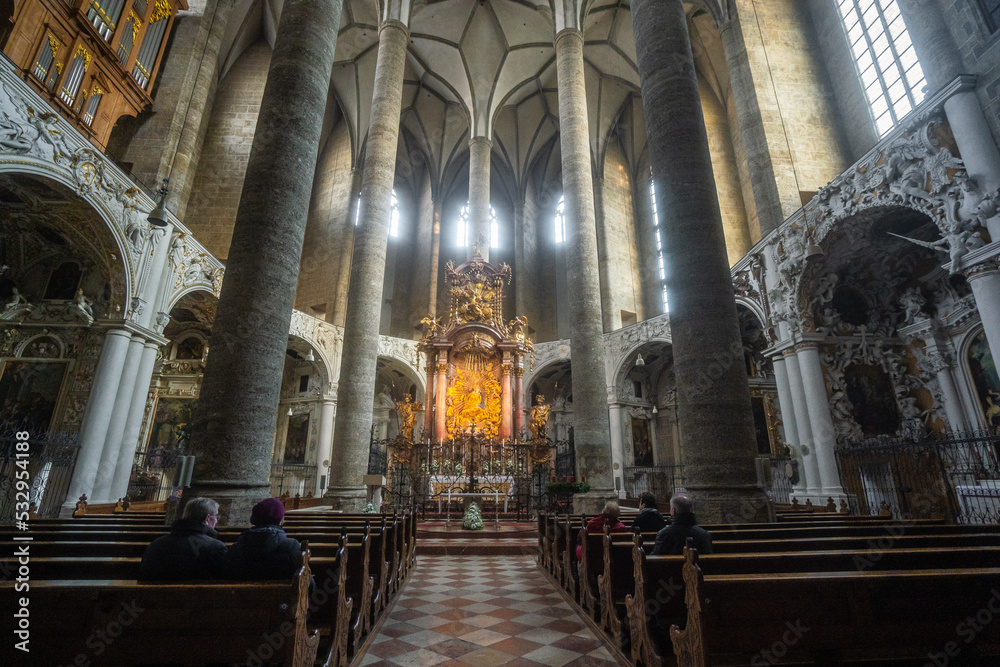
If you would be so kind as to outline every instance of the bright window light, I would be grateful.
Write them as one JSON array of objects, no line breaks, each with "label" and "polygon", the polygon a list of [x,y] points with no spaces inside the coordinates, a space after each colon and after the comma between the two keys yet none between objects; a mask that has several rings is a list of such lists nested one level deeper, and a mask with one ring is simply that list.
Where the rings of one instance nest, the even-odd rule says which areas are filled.
[{"label": "bright window light", "polygon": [[563,195],[557,204],[554,221],[555,231],[555,243],[563,243],[566,239],[565,214],[565,198]]},{"label": "bright window light", "polygon": [[[456,246],[461,247],[468,247],[470,239],[469,228],[470,208],[467,202],[460,214],[456,232]],[[499,224],[497,214],[495,208],[491,204],[490,209],[490,219],[491,237],[490,248],[499,248]]]}]

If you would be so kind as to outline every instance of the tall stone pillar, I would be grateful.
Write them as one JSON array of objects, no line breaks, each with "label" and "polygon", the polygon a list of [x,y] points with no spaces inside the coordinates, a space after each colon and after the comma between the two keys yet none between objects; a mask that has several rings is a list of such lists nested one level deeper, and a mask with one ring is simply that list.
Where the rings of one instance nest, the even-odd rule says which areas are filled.
[{"label": "tall stone pillar", "polygon": [[434,434],[434,426],[433,417],[435,410],[433,404],[435,389],[435,368],[431,356],[432,352],[428,352],[428,362],[425,368],[426,374],[426,387],[424,419],[423,433],[422,434],[424,439],[431,438]]},{"label": "tall stone pillar", "polygon": [[[785,358],[778,356],[772,359],[777,389],[780,415],[784,428],[784,439],[795,454],[794,459],[802,466],[802,459],[790,383]],[[799,471],[799,480],[793,487],[796,493],[805,493],[804,475]]]},{"label": "tall stone pillar", "polygon": [[[624,487],[623,472],[625,456],[624,449],[624,441],[622,417],[622,405],[618,403],[609,404],[609,416],[613,469],[614,486],[620,497],[621,491]],[[613,387],[609,392],[610,397]]]},{"label": "tall stone pillar", "polygon": [[502,404],[501,411],[501,438],[505,438],[509,439],[513,437],[513,409],[514,403],[513,396],[512,367],[508,362],[502,365],[502,393],[501,400]]},{"label": "tall stone pillar", "polygon": [[994,359],[1000,359],[1000,260],[996,256],[992,260],[985,262],[966,272],[967,278],[973,293],[983,326],[986,338]]},{"label": "tall stone pillar", "polygon": [[220,61],[219,53],[232,8],[233,0],[209,0],[202,20],[204,24],[200,29],[192,50],[193,56],[188,71],[193,77],[190,91],[186,86],[182,89],[178,109],[173,121],[180,124],[180,135],[166,170],[161,175],[171,177],[171,185],[168,201],[169,207],[176,211],[178,218],[184,219],[202,149],[202,145],[207,129],[207,118],[211,113],[217,86]]},{"label": "tall stone pillar", "polygon": [[110,498],[115,499],[126,496],[134,462],[134,455],[139,443],[154,366],[163,340],[148,340],[144,345],[131,398],[131,403],[121,442],[122,446],[119,452],[111,486]]},{"label": "tall stone pillar", "polygon": [[799,459],[803,465],[800,471],[800,492],[818,497],[822,494],[819,468],[816,457],[802,377],[798,358],[793,349],[789,348],[783,352],[789,383],[789,389],[797,437],[799,444]]},{"label": "tall stone pillar", "polygon": [[447,438],[446,421],[446,417],[447,371],[448,365],[442,354],[436,365],[435,415],[435,435],[440,442]]},{"label": "tall stone pillar", "polygon": [[[799,207],[800,198],[790,155],[786,146],[770,146],[764,121],[761,96],[773,96],[769,80],[764,90],[758,91],[739,14],[736,3],[730,3],[730,18],[719,27],[728,69],[756,212],[762,238],[782,224],[786,216],[786,210],[790,213]],[[751,27],[756,35],[756,24]]]},{"label": "tall stone pillar", "polygon": [[[681,0],[632,0],[631,8],[648,141],[663,232],[675,371],[678,390],[678,416],[682,428],[686,487],[694,499],[699,516],[706,522],[766,521],[773,513],[760,487],[756,486],[756,447],[750,397],[719,204],[684,9]],[[576,382],[576,347],[574,342],[574,386]]]},{"label": "tall stone pillar", "polygon": [[324,494],[323,477],[329,478],[330,465],[323,462],[333,463],[331,457],[333,440],[334,422],[336,411],[336,400],[331,397],[324,397],[321,407],[320,418],[320,427],[318,436],[317,471],[315,492],[316,498]]},{"label": "tall stone pillar", "polygon": [[[965,72],[961,56],[949,29],[949,24],[937,0],[898,0],[899,7],[928,85],[928,91],[932,94],[959,78]],[[975,92],[975,79],[969,76],[945,102],[944,108],[957,145],[968,172],[984,192],[990,193],[1000,186],[1000,155]]]},{"label": "tall stone pillar", "polygon": [[95,373],[92,387],[80,430],[80,448],[66,500],[61,509],[62,516],[71,513],[78,498],[83,494],[92,497],[120,383],[132,334],[124,329],[111,329],[106,334],[102,352]]},{"label": "tall stone pillar", "polygon": [[409,32],[405,25],[395,20],[383,21],[380,32],[371,114],[360,199],[360,215],[355,235],[338,397],[338,416],[335,427],[330,486],[324,497],[336,508],[348,511],[360,511],[364,505],[367,492],[362,479],[367,469],[371,421],[373,412],[379,328],[393,185],[401,108],[404,66]]},{"label": "tall stone pillar", "polygon": [[523,380],[524,368],[519,363],[514,370],[514,439],[520,439],[524,428],[524,416],[525,414],[523,388]]},{"label": "tall stone pillar", "polygon": [[[433,227],[429,279],[428,287],[429,291],[429,315],[433,318],[437,316],[438,283],[439,277],[441,234],[442,202],[443,196],[433,201]],[[429,382],[427,387],[432,387]],[[429,428],[426,433],[430,433]]]},{"label": "tall stone pillar", "polygon": [[807,401],[815,455],[822,487],[821,492],[823,496],[844,497],[844,492],[840,481],[835,453],[836,439],[817,343],[809,341],[798,345],[797,351],[805,396]]},{"label": "tall stone pillar", "polygon": [[605,332],[613,331],[622,327],[620,309],[616,308],[611,283],[610,263],[608,255],[609,237],[604,209],[604,200],[605,184],[603,176],[593,178],[595,215],[598,238],[597,248],[598,254],[599,276],[602,310],[602,325]]},{"label": "tall stone pillar", "polygon": [[196,457],[193,495],[209,495],[220,503],[219,525],[246,525],[252,505],[269,494],[269,473],[285,354],[322,125],[331,78],[342,0],[285,0],[237,214],[199,401],[195,407],[190,440]]},{"label": "tall stone pillar", "polygon": [[614,493],[608,406],[605,388],[604,349],[597,238],[583,51],[583,33],[568,27],[558,34],[555,41],[558,88],[561,150],[567,226],[567,270],[572,357],[572,386],[574,402],[574,441],[578,475],[587,477],[592,490],[590,497],[574,504],[575,512],[598,513],[603,500]]},{"label": "tall stone pillar", "polygon": [[468,259],[473,259],[477,247],[484,261],[489,261],[492,236],[490,214],[491,198],[490,189],[492,140],[484,136],[475,136],[470,141],[469,218],[469,226],[467,230]]}]

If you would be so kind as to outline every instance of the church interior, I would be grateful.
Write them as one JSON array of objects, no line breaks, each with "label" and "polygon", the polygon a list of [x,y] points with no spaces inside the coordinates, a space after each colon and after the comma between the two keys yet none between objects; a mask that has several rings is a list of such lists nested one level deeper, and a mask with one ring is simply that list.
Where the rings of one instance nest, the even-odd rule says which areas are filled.
[{"label": "church interior", "polygon": [[[477,665],[998,664],[1000,650],[1000,468],[1000,380],[992,351],[1000,347],[1000,0],[0,0],[0,543],[0,600],[25,610],[19,580],[31,572],[32,620],[14,618],[15,664]],[[296,577],[261,584],[188,582],[207,603],[187,621],[127,613],[144,548],[201,496],[217,502],[218,539],[232,544],[265,498],[281,499],[286,533],[304,544]],[[657,554],[656,536],[629,525],[651,503],[664,515],[694,511],[715,549]],[[185,604],[181,585],[139,598],[158,611]],[[603,532],[610,501],[628,530]],[[203,654],[177,637],[218,638]]]}]

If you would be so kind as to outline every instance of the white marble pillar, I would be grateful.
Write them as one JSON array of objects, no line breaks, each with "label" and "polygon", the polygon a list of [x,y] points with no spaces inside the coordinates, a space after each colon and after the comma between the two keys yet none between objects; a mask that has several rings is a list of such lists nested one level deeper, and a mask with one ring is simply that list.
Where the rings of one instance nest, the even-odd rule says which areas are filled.
[{"label": "white marble pillar", "polygon": [[145,343],[137,372],[128,415],[121,440],[122,446],[119,451],[111,487],[110,497],[116,499],[126,494],[133,466],[135,452],[138,447],[154,367],[160,347],[160,342],[150,340]]},{"label": "white marble pillar", "polygon": [[798,462],[800,470],[798,483],[793,486],[794,492],[798,494],[803,494],[807,491],[802,471],[804,467],[800,445],[797,422],[795,414],[788,372],[785,359],[778,355],[772,361],[776,382],[778,397],[779,411],[784,429],[784,439],[794,452],[794,458]]},{"label": "white marble pillar", "polygon": [[66,499],[60,513],[65,516],[71,513],[79,496],[85,494],[92,498],[94,484],[96,480],[118,390],[132,334],[124,329],[112,329],[107,332],[100,359],[98,363],[80,431],[80,449]]},{"label": "white marble pillar", "polygon": [[[969,174],[985,193],[994,192],[1000,185],[1000,155],[974,90],[972,83],[946,100],[944,107],[950,126],[960,153]],[[997,234],[991,226],[990,233]]]},{"label": "white marble pillar", "polygon": [[125,429],[134,394],[146,339],[137,333],[131,337],[126,354],[118,387],[117,395],[114,400],[106,438],[90,498],[92,503],[103,503],[114,502],[118,499],[111,497],[112,484],[122,446]]},{"label": "white marble pillar", "polygon": [[984,332],[994,359],[1000,359],[1000,266],[996,259],[967,271],[967,277],[975,299],[977,308],[984,328]]},{"label": "white marble pillar", "polygon": [[467,256],[469,260],[474,259],[477,249],[483,260],[489,262],[491,245],[490,191],[492,139],[484,136],[475,136],[470,141],[469,216],[466,241],[468,245]]},{"label": "white marble pillar", "polygon": [[791,348],[783,351],[789,384],[789,390],[799,446],[800,471],[800,486],[807,495],[821,493],[821,485],[818,465],[813,444],[813,440],[808,411],[798,357]]},{"label": "white marble pillar", "polygon": [[336,400],[331,397],[325,397],[322,402],[320,417],[320,424],[318,440],[316,485],[315,492],[316,497],[321,497],[325,491],[322,483],[324,476],[329,482],[329,466],[324,461],[330,462],[331,458],[334,427],[334,420],[336,412]]},{"label": "white marble pillar", "polygon": [[797,346],[797,351],[805,396],[807,402],[815,456],[819,471],[820,488],[814,488],[814,491],[820,491],[823,496],[843,497],[844,493],[840,481],[835,453],[836,439],[817,343],[808,342]]},{"label": "white marble pillar", "polygon": [[625,497],[625,489],[624,470],[625,462],[623,428],[622,417],[622,405],[615,403],[609,403],[609,413],[612,459],[613,477],[620,479],[620,482],[616,485],[619,497]]}]

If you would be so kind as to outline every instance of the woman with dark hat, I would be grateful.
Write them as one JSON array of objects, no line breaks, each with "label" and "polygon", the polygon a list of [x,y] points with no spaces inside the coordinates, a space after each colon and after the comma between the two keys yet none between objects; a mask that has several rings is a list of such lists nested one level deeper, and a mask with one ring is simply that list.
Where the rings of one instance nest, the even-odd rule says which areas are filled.
[{"label": "woman with dark hat", "polygon": [[298,540],[287,537],[281,525],[285,512],[283,504],[278,498],[266,498],[252,508],[251,519],[252,528],[242,533],[237,540],[228,550],[229,573],[231,578],[245,580],[268,580],[289,578],[295,574],[301,547]]}]

